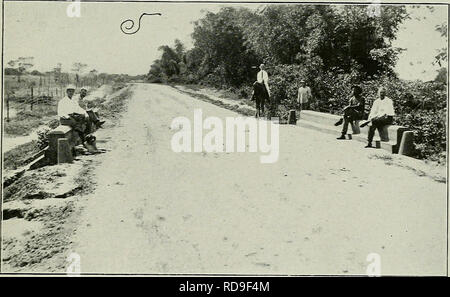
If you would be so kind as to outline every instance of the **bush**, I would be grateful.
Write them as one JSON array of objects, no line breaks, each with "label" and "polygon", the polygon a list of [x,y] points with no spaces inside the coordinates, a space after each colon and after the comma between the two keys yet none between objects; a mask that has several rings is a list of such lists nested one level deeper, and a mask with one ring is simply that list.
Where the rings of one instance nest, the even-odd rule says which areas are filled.
[{"label": "bush", "polygon": [[401,114],[397,117],[397,121],[402,125],[414,130],[415,141],[416,157],[423,159],[428,159],[436,161],[445,161],[446,143],[446,109],[435,111],[418,110],[408,114]]},{"label": "bush", "polygon": [[280,65],[273,68],[270,75],[270,81],[271,101],[288,109],[295,108],[298,88],[298,82],[302,77],[301,69],[299,65]]},{"label": "bush", "polygon": [[48,137],[48,133],[52,130],[48,128],[44,128],[38,131],[37,132],[38,139],[37,141],[37,145],[40,150],[41,150],[47,147],[49,143]]},{"label": "bush", "polygon": [[377,93],[380,86],[385,86],[387,90],[387,96],[393,100],[396,113],[395,124],[401,125],[415,131],[416,158],[440,161],[445,161],[446,143],[446,120],[447,100],[446,85],[439,82],[405,81],[387,76],[371,77],[362,80],[357,70],[349,74],[343,73],[338,69],[326,72],[315,71],[315,76],[311,76],[311,72],[308,68],[297,65],[280,65],[271,69],[270,78],[271,95],[277,106],[276,114],[281,120],[287,120],[289,110],[295,108],[299,80],[303,77],[312,90],[313,98],[310,105],[312,110],[340,114],[343,107],[347,105],[351,94],[351,86],[357,82],[363,89],[363,95],[366,101],[366,113],[368,114],[373,103],[378,97]]}]

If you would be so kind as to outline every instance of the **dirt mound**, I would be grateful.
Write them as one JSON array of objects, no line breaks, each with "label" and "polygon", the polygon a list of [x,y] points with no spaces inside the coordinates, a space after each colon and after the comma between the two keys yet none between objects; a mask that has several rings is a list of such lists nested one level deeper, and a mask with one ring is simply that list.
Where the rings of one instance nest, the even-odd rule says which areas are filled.
[{"label": "dirt mound", "polygon": [[62,164],[58,166],[50,166],[26,172],[21,178],[8,187],[4,189],[4,202],[15,200],[24,200],[66,197],[71,193],[75,194],[74,190],[79,190],[74,177],[81,170],[82,164],[80,163],[76,163],[72,164]]},{"label": "dirt mound", "polygon": [[[63,204],[50,205],[40,208],[16,209],[16,214],[19,214],[19,218],[8,219],[4,220],[3,249],[4,254],[3,263],[8,271],[10,269],[15,271],[19,268],[36,264],[41,262],[45,259],[49,259],[55,255],[64,251],[67,247],[67,243],[70,239],[70,228],[65,227],[66,218],[70,216],[74,209],[74,201],[70,201]],[[63,262],[58,267],[63,268]]]},{"label": "dirt mound", "polygon": [[25,172],[20,178],[4,189],[3,220],[3,271],[64,271],[65,263],[65,252],[69,248],[71,237],[76,227],[76,218],[73,214],[78,210],[78,201],[92,189],[93,183],[88,180],[94,161],[88,157],[84,157],[72,164],[62,164],[55,166],[50,166]]}]

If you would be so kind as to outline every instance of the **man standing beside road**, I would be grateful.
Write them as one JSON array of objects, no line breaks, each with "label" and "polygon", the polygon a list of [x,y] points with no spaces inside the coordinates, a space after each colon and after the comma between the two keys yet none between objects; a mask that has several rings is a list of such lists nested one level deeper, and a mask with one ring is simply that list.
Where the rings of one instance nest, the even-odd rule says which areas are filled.
[{"label": "man standing beside road", "polygon": [[300,86],[298,90],[298,96],[297,100],[299,105],[299,111],[301,111],[304,109],[309,109],[309,103],[312,96],[310,87],[306,86],[305,82],[303,79],[299,81],[300,85]]}]

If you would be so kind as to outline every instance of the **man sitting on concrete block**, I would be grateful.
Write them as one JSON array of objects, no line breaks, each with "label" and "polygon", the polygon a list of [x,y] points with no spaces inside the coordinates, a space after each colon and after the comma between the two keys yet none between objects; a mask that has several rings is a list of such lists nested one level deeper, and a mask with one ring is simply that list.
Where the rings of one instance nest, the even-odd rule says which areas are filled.
[{"label": "man sitting on concrete block", "polygon": [[386,97],[386,90],[384,87],[380,87],[378,91],[378,96],[379,98],[375,100],[373,104],[367,121],[360,125],[361,128],[371,123],[368,134],[368,143],[364,148],[372,148],[372,142],[376,129],[381,133],[382,129],[385,125],[391,125],[393,122],[393,118],[395,114],[393,102],[390,98]]},{"label": "man sitting on concrete block", "polygon": [[345,136],[347,134],[348,126],[351,122],[352,123],[357,120],[362,120],[364,117],[365,105],[365,101],[362,95],[362,88],[357,85],[352,86],[353,91],[353,95],[349,101],[349,105],[343,109],[343,117],[339,121],[335,123],[335,126],[340,126],[343,122],[343,126],[341,136],[337,138],[339,140],[346,139]]},{"label": "man sitting on concrete block", "polygon": [[79,106],[85,110],[89,116],[92,121],[94,122],[97,127],[97,128],[101,128],[105,121],[100,121],[99,118],[99,113],[94,110],[89,108],[88,103],[85,99],[87,95],[88,91],[88,87],[81,87],[80,89],[80,93],[78,98],[78,102]]},{"label": "man sitting on concrete block", "polygon": [[77,101],[73,97],[75,90],[75,86],[69,85],[66,89],[67,96],[66,96],[58,102],[57,110],[61,125],[66,125],[72,127],[72,129],[78,133],[83,145],[87,148],[89,152],[94,153],[98,152],[98,151],[95,145],[95,136],[91,135],[99,126],[101,122],[88,114],[84,109],[80,107]]}]

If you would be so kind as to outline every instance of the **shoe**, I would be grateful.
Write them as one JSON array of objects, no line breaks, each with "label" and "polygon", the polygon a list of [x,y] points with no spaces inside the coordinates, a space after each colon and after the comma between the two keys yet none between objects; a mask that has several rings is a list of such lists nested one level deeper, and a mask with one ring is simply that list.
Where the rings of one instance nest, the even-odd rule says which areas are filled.
[{"label": "shoe", "polygon": [[341,118],[333,125],[337,126],[341,125],[343,123],[343,119]]},{"label": "shoe", "polygon": [[96,154],[100,152],[97,148],[96,145],[92,144],[86,144],[86,146],[85,146],[89,153],[92,154]]},{"label": "shoe", "polygon": [[102,125],[107,121],[99,121],[95,123],[96,127],[98,128],[102,128]]},{"label": "shoe", "polygon": [[365,121],[367,122],[363,122],[360,126],[360,128],[362,128],[368,125],[371,121]]},{"label": "shoe", "polygon": [[87,149],[89,153],[94,154],[98,153],[99,151],[97,147],[96,146],[96,137],[92,135],[88,135],[90,136],[86,137],[87,139],[85,143],[83,143],[83,146]]},{"label": "shoe", "polygon": [[365,148],[373,148],[372,143],[371,145],[370,143],[366,145]]},{"label": "shoe", "polygon": [[345,140],[346,139],[344,134],[342,135],[341,136],[336,138],[338,140]]}]

